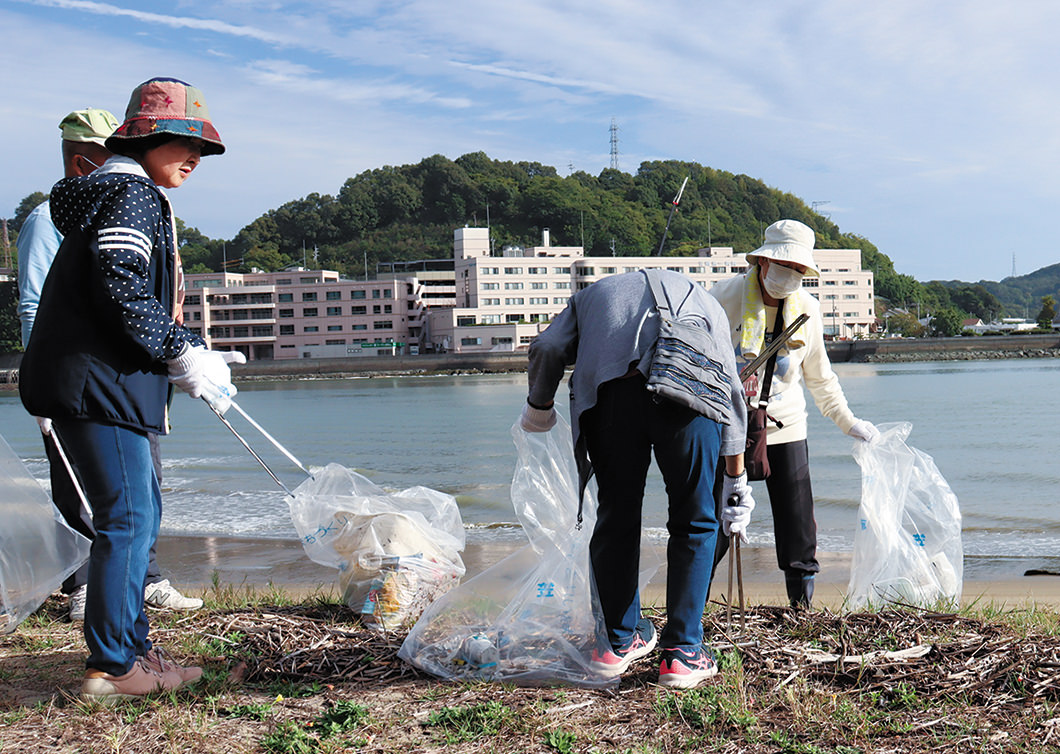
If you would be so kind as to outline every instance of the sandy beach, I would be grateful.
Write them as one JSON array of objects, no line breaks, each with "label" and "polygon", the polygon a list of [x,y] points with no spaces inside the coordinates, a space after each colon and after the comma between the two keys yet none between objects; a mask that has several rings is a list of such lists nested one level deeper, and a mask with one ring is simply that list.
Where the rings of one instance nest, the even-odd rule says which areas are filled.
[{"label": "sandy beach", "polygon": [[[262,588],[271,584],[299,595],[334,593],[337,589],[337,570],[310,561],[297,540],[243,538],[216,536],[186,536],[162,535],[159,540],[158,556],[164,575],[189,593],[200,593],[211,588],[215,582],[224,586]],[[962,603],[982,606],[990,605],[1010,609],[1035,607],[1060,610],[1060,575],[1023,576],[1026,570],[1044,568],[1041,559],[1014,559],[1003,562],[980,563],[973,559],[966,561]],[[782,604],[786,601],[782,577],[776,566],[774,552],[767,548],[745,548],[741,559],[748,604]],[[822,571],[817,580],[815,601],[818,606],[836,609],[841,606],[848,581],[851,553],[819,553]],[[463,554],[468,580],[514,551],[516,544],[502,543],[470,543]],[[650,582],[645,599],[645,604],[661,604],[666,575],[662,568]],[[727,568],[724,562],[718,569],[711,599],[722,599],[728,581]],[[1056,571],[1054,564],[1048,563],[1047,570]]]}]

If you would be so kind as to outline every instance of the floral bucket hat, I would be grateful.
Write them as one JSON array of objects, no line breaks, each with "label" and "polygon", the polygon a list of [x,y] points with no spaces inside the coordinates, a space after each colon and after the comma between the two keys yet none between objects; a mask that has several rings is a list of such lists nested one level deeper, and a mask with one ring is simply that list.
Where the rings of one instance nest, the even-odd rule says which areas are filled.
[{"label": "floral bucket hat", "polygon": [[204,98],[200,90],[180,80],[169,78],[155,78],[141,84],[132,93],[125,115],[125,120],[107,140],[106,146],[113,151],[120,151],[122,145],[135,140],[162,134],[169,134],[199,138],[205,142],[201,153],[205,156],[225,153],[225,148],[216,129],[211,122]]}]

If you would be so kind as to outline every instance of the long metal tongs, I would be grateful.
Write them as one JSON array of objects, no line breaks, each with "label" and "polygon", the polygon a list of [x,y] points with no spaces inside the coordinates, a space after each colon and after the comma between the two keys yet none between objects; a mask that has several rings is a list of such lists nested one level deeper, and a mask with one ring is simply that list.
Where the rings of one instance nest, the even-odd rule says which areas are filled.
[{"label": "long metal tongs", "polygon": [[[204,395],[202,399],[220,420],[257,461],[279,487],[290,496],[293,497],[293,493],[279,478],[262,458],[240,434],[224,415]],[[302,463],[259,424],[254,420],[234,401],[230,401],[230,405],[269,441],[277,449],[290,460],[309,477],[313,476]]]},{"label": "long metal tongs", "polygon": [[[745,603],[740,545],[741,543],[740,535],[736,533],[731,533],[728,552],[728,591],[726,599],[727,607],[727,623],[730,629],[732,628],[732,610],[734,563],[735,558],[735,572],[737,577],[740,625],[741,631],[746,629],[745,616]],[[738,496],[734,495],[726,503],[730,506],[738,505],[739,500]]]},{"label": "long metal tongs", "polygon": [[79,478],[75,472],[63,448],[57,433],[56,429],[53,424],[49,435],[79,497],[81,503],[88,515],[90,521],[93,517],[93,511],[85,493]]},{"label": "long metal tongs", "polygon": [[802,313],[762,350],[760,354],[740,371],[740,377],[741,381],[745,380],[752,374],[788,341],[809,317],[806,313]]}]

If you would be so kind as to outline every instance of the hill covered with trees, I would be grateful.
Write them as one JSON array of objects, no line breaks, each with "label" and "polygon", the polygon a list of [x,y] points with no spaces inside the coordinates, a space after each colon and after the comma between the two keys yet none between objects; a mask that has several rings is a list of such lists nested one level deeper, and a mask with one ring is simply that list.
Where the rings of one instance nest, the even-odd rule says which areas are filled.
[{"label": "hill covered with trees", "polygon": [[[1000,283],[935,282],[925,285],[895,270],[892,261],[866,238],[845,233],[794,195],[769,187],[760,180],[679,160],[643,162],[634,175],[608,168],[595,175],[580,171],[561,178],[555,168],[535,162],[499,161],[477,151],[452,160],[437,154],[414,164],[376,168],[348,179],[335,196],[313,193],[269,211],[246,225],[233,239],[212,239],[178,221],[182,257],[188,272],[219,271],[277,270],[295,263],[336,270],[351,277],[373,272],[379,262],[448,258],[452,252],[452,229],[466,224],[490,227],[495,247],[538,245],[544,228],[549,228],[554,245],[582,245],[588,255],[648,256],[658,249],[673,198],[685,178],[689,179],[663,249],[666,255],[694,255],[700,247],[725,245],[744,253],[758,247],[765,227],[782,218],[798,219],[815,229],[819,248],[859,248],[864,268],[874,271],[876,296],[882,307],[894,306],[929,312],[950,310],[950,319],[965,314],[991,319],[999,313],[1020,315],[1047,294],[1060,298],[1060,265]],[[24,198],[9,226],[16,233],[28,212],[46,196],[38,192]]]},{"label": "hill covered with trees", "polygon": [[814,228],[820,248],[861,248],[866,265],[876,272],[878,293],[912,301],[916,280],[896,273],[890,260],[865,238],[845,233],[794,195],[769,187],[760,180],[683,161],[643,162],[634,175],[607,168],[596,176],[580,171],[562,178],[553,167],[534,162],[498,161],[478,152],[452,160],[438,154],[413,165],[389,166],[367,171],[347,180],[336,196],[312,194],[269,211],[243,228],[222,250],[221,242],[205,238],[194,229],[184,229],[182,255],[189,269],[218,270],[227,259],[230,269],[275,269],[297,262],[339,270],[351,276],[363,276],[366,257],[370,273],[377,262],[450,257],[453,227],[489,224],[496,247],[539,244],[543,228],[549,228],[555,245],[582,245],[589,255],[647,256],[657,250],[674,196],[686,177],[690,178],[671,226],[664,252],[668,255],[691,255],[706,245],[729,245],[742,252],[758,247],[765,227],[781,218],[795,218]]}]

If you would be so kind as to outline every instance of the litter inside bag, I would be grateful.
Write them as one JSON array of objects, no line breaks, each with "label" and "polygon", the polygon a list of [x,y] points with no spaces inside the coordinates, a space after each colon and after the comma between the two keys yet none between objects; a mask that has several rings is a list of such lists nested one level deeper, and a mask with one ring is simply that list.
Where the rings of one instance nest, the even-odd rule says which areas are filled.
[{"label": "litter inside bag", "polygon": [[597,507],[591,491],[587,489],[583,528],[577,530],[578,484],[569,428],[561,421],[548,433],[527,433],[517,425],[511,429],[519,455],[510,494],[517,514],[530,543],[432,603],[410,632],[397,654],[412,665],[443,679],[489,680],[527,685],[564,684],[593,687],[613,686],[618,681],[597,676],[588,664],[593,648],[606,645],[606,634],[589,562],[589,544]]},{"label": "litter inside bag", "polygon": [[62,519],[47,493],[42,489],[4,439],[0,436],[0,487],[3,491],[0,507],[0,633],[10,633],[42,604],[52,592],[59,588],[64,580],[88,559],[91,542],[69,527]]},{"label": "litter inside bag", "polygon": [[954,605],[960,600],[963,578],[963,550],[961,536],[961,516],[957,499],[929,455],[907,445],[905,441],[912,429],[911,423],[880,424],[881,437],[870,443],[855,443],[854,456],[862,470],[862,498],[859,510],[859,524],[855,534],[851,576],[847,594],[847,607],[854,609],[897,603],[927,607],[941,604]]},{"label": "litter inside bag", "polygon": [[460,554],[465,544],[463,524],[454,497],[420,486],[390,494],[357,473],[337,464],[330,464],[295,489],[289,504],[293,521],[307,555],[316,562],[339,569],[339,584],[345,603],[361,614],[367,626],[387,631],[412,624],[428,604],[457,584],[465,570]]}]

